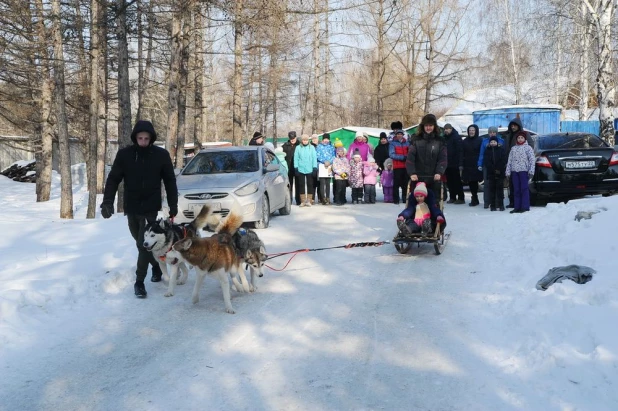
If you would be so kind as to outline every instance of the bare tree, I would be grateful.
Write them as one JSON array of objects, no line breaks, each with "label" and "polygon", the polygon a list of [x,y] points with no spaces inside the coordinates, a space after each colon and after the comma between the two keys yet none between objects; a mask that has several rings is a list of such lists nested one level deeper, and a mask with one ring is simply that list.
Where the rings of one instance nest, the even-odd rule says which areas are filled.
[{"label": "bare tree", "polygon": [[243,26],[244,0],[236,0],[234,11],[234,61],[232,119],[233,123],[232,128],[232,145],[240,145],[242,141],[242,120],[241,116],[242,94],[242,65],[243,43],[243,36],[244,30]]},{"label": "bare tree", "polygon": [[589,13],[589,19],[596,32],[599,50],[598,51],[598,64],[596,81],[597,93],[597,99],[599,107],[600,135],[606,142],[612,146],[614,145],[614,141],[613,110],[615,106],[615,84],[613,76],[612,59],[612,42],[611,31],[612,21],[614,20],[615,0],[582,0],[588,9]]},{"label": "bare tree", "polygon": [[90,118],[89,135],[89,145],[87,170],[89,195],[87,213],[87,218],[95,218],[96,211],[97,191],[97,152],[99,140],[99,101],[100,97],[98,83],[100,54],[99,43],[100,45],[99,32],[100,17],[99,10],[99,0],[91,0],[91,17],[90,32],[91,36],[90,47],[90,97],[89,114]]},{"label": "bare tree", "polygon": [[[127,30],[127,9],[128,5],[126,0],[116,0],[115,20],[118,45],[118,144],[119,148],[125,147],[131,144],[130,136],[131,134],[131,107],[130,94],[129,71],[129,60]],[[117,212],[124,212],[124,184],[118,190]]]},{"label": "bare tree", "polygon": [[48,45],[49,34],[44,22],[43,0],[36,0],[35,4],[36,14],[36,26],[37,40],[40,46],[38,49],[38,57],[41,62],[39,70],[41,89],[40,99],[37,105],[41,115],[39,124],[36,128],[37,140],[41,143],[35,149],[37,164],[37,177],[36,184],[37,202],[44,202],[50,199],[52,169],[52,151],[53,131],[51,122],[52,106],[53,81],[50,68],[50,63]]},{"label": "bare tree", "polygon": [[172,11],[171,32],[171,44],[170,49],[171,51],[169,69],[168,92],[167,123],[166,148],[169,152],[173,162],[176,162],[176,150],[178,149],[183,152],[183,147],[177,148],[178,121],[179,81],[179,77],[181,54],[181,19],[182,7],[177,7],[177,9]]},{"label": "bare tree", "polygon": [[60,0],[52,0],[51,16],[53,31],[54,58],[55,100],[55,107],[58,131],[59,159],[59,166],[61,178],[61,195],[60,218],[73,219],[73,208],[72,185],[68,126],[66,110],[64,63],[63,42]]}]

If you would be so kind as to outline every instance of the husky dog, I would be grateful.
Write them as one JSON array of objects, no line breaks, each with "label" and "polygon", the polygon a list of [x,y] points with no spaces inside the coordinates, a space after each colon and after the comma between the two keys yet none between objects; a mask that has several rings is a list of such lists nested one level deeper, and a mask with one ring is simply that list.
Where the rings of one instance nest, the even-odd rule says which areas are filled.
[{"label": "husky dog", "polygon": [[[167,219],[158,219],[157,221],[149,223],[145,228],[143,245],[145,249],[151,252],[159,264],[164,280],[169,281],[166,258],[165,256],[175,242],[188,237],[198,237],[197,233],[205,226],[212,223],[206,209],[206,211],[202,210],[191,223],[180,225],[173,224]],[[185,264],[181,264],[179,268],[182,272],[182,276],[178,280],[177,284],[184,284],[188,276],[188,268]]]},{"label": "husky dog", "polygon": [[251,272],[251,284],[249,288],[250,293],[257,290],[256,277],[263,277],[263,267],[267,258],[264,244],[260,239],[254,230],[241,228],[232,236],[233,245],[242,261]]},{"label": "husky dog", "polygon": [[[244,274],[241,268],[241,260],[238,256],[230,240],[243,223],[241,214],[231,211],[217,228],[217,234],[207,238],[188,237],[173,244],[172,249],[166,254],[166,258],[172,266],[171,276],[168,287],[168,292],[164,295],[168,297],[174,295],[174,286],[179,267],[181,263],[195,266],[197,274],[197,279],[193,290],[192,299],[193,304],[199,302],[199,292],[204,279],[207,274],[212,275],[219,279],[227,312],[232,314],[235,312],[231,304],[230,289],[230,278],[237,292],[243,289],[249,292],[248,285],[241,285],[238,281],[238,277],[243,278]],[[199,214],[209,217],[211,211],[210,206],[204,206]],[[244,283],[248,282],[245,276]]]}]

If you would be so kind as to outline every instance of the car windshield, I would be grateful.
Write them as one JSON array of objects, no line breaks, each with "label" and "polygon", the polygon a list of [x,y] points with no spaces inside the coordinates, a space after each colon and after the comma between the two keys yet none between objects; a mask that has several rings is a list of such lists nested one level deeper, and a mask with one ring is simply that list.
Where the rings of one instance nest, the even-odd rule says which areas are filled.
[{"label": "car windshield", "polygon": [[185,168],[182,173],[183,175],[204,174],[237,173],[255,172],[259,170],[258,157],[258,152],[254,150],[216,151],[212,151],[200,152]]},{"label": "car windshield", "polygon": [[596,135],[577,133],[575,134],[553,134],[537,137],[536,142],[538,150],[557,149],[581,149],[590,148],[607,147],[606,143]]}]

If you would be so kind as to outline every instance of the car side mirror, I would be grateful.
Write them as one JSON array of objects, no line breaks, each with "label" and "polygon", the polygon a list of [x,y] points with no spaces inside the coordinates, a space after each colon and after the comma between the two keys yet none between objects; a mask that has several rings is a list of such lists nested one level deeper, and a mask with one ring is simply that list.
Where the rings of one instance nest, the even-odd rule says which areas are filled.
[{"label": "car side mirror", "polygon": [[277,171],[280,169],[280,165],[278,164],[269,163],[264,169],[264,173],[269,172]]}]

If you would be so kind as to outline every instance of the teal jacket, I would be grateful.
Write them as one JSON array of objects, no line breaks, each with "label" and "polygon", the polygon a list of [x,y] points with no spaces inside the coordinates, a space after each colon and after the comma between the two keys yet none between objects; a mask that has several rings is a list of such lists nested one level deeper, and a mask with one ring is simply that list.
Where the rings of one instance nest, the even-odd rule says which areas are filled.
[{"label": "teal jacket", "polygon": [[309,174],[313,172],[313,169],[318,167],[317,162],[317,158],[316,151],[314,146],[310,144],[304,145],[301,144],[296,147],[294,154],[294,166],[300,173],[305,174]]}]

